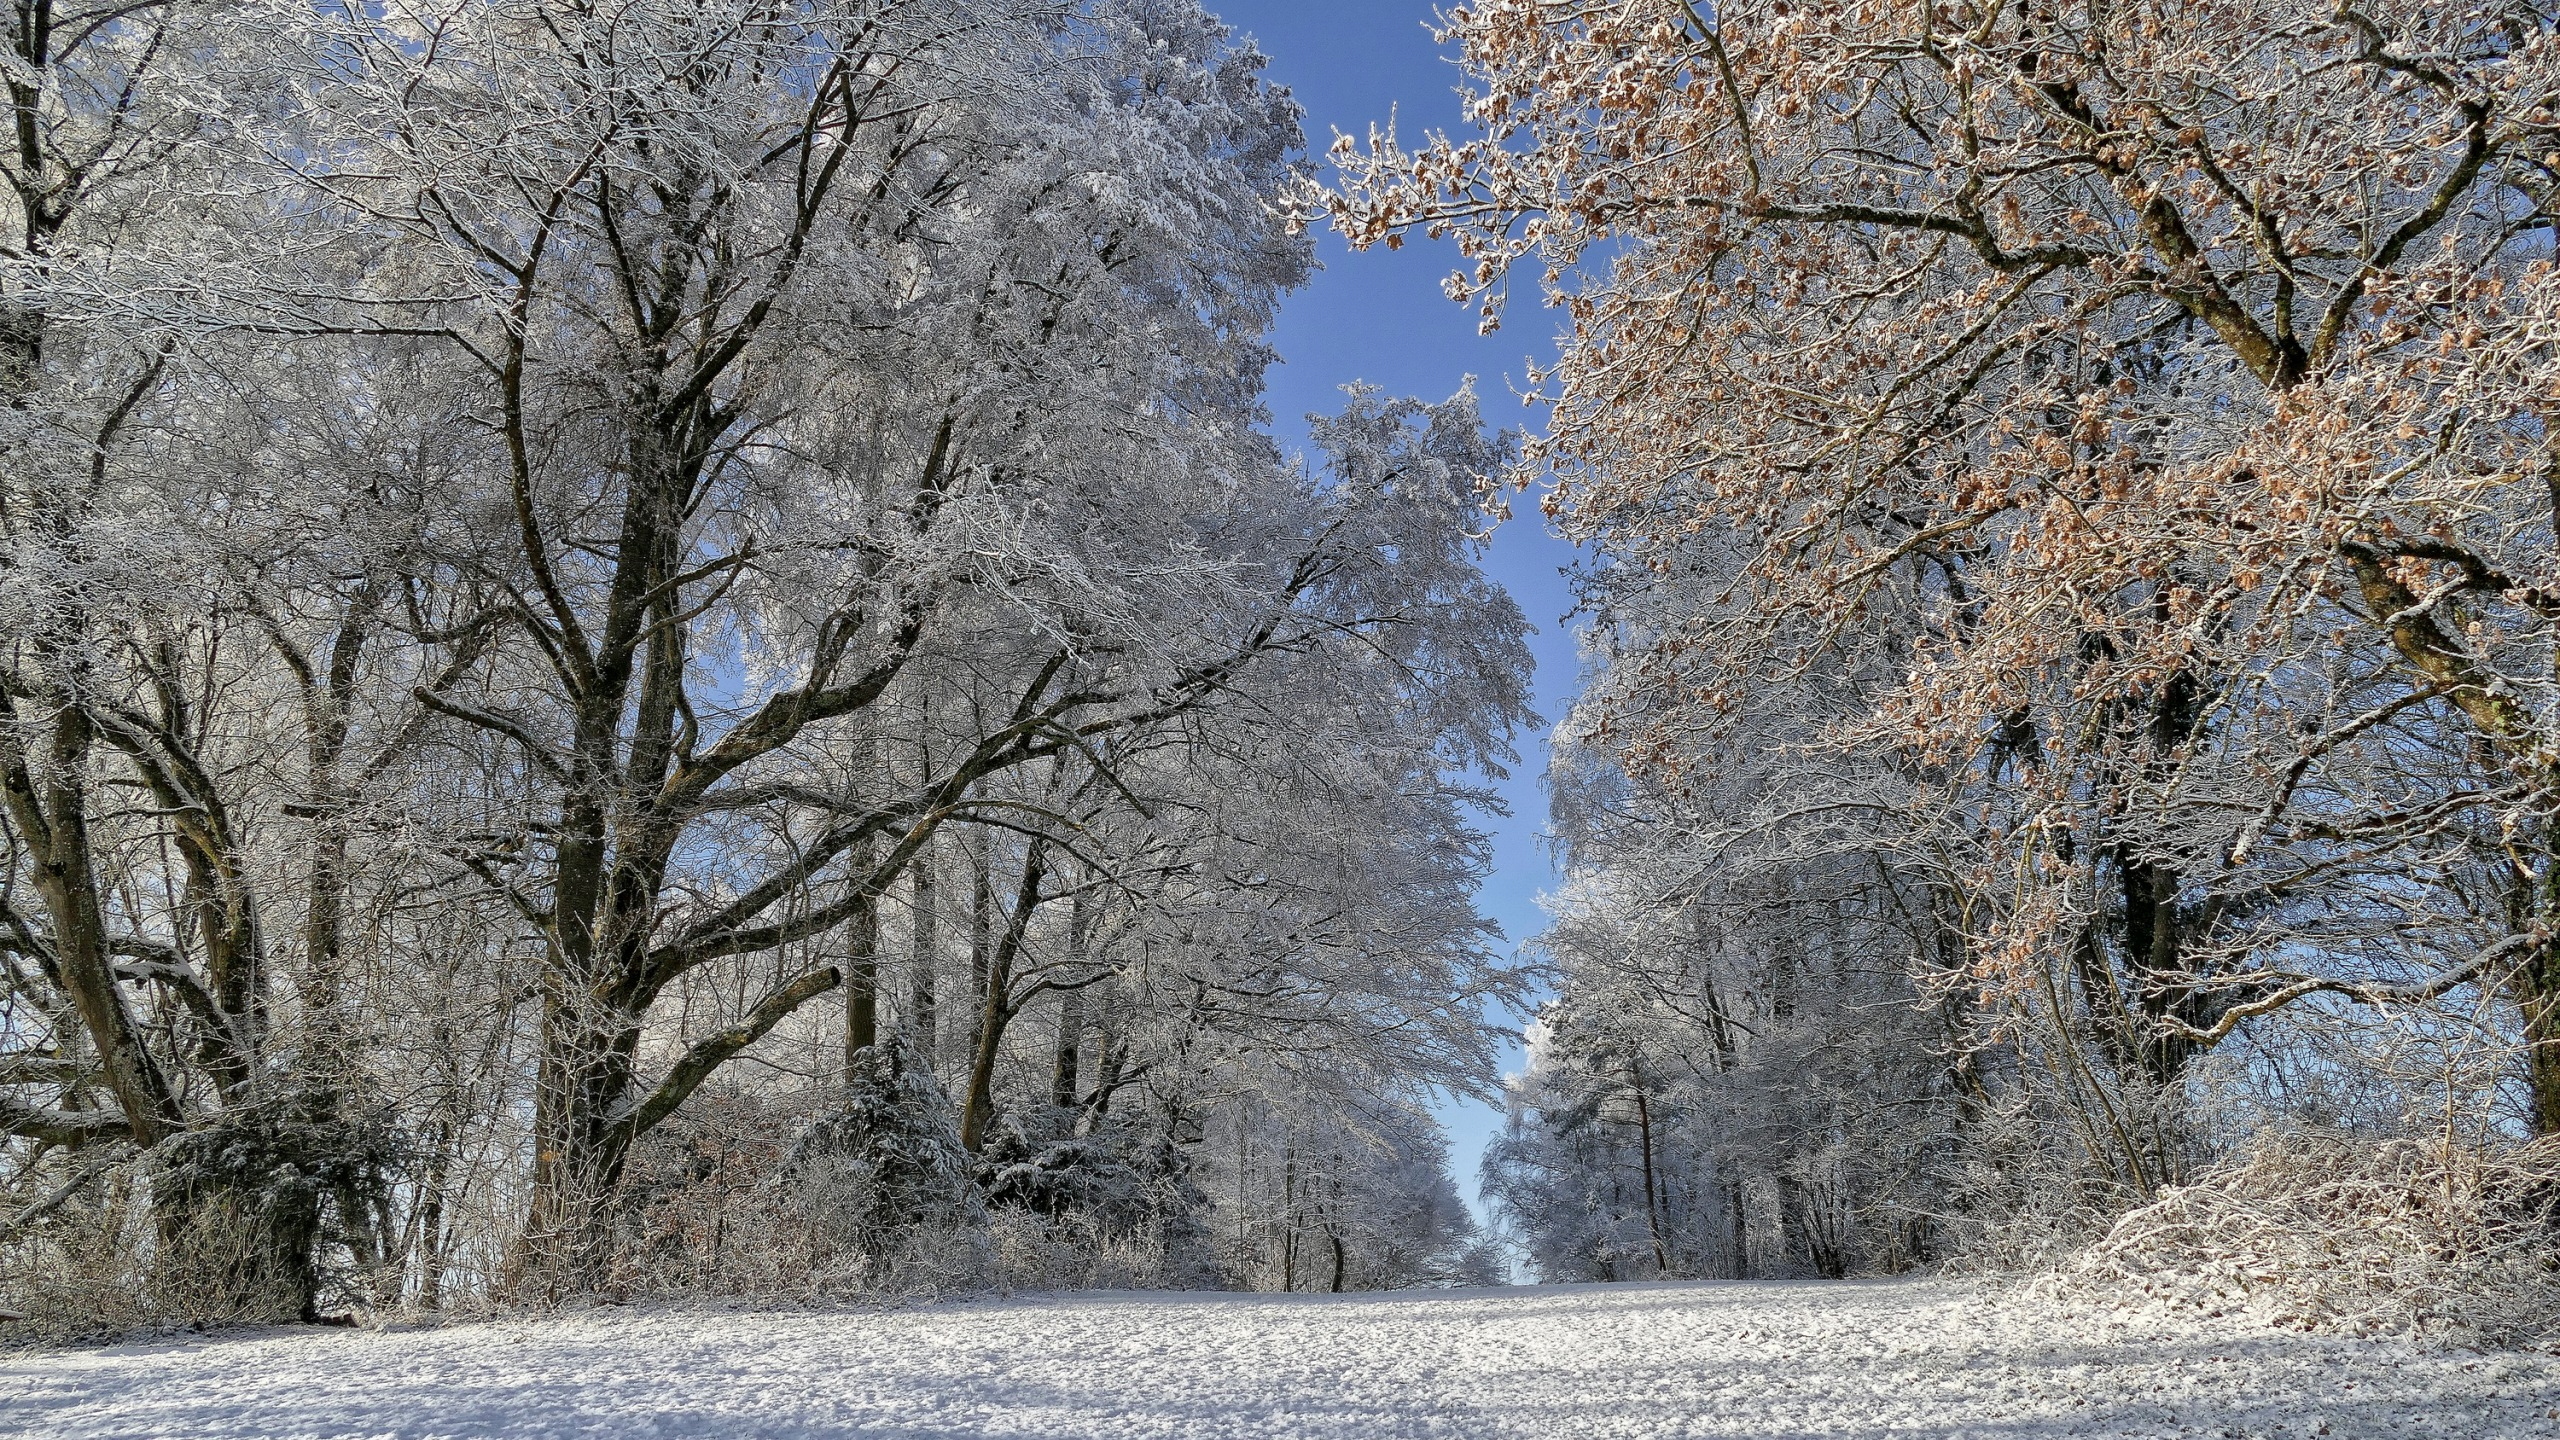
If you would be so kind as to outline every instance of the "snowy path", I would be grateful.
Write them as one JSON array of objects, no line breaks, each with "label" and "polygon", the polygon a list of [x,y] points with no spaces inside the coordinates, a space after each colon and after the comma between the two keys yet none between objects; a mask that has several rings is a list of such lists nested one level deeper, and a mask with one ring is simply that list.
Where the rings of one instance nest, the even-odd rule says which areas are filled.
[{"label": "snowy path", "polygon": [[1942,1282],[1550,1288],[1380,1297],[1096,1296],[871,1313],[621,1312],[394,1333],[294,1333],[0,1359],[0,1434],[85,1440],[387,1437],[843,1437],[1457,1437],[1747,1436],[1767,1440],[1886,1435],[2021,1440],[2058,1436],[2560,1437],[2560,1361],[2528,1356],[2420,1352],[2389,1344],[2076,1321],[2033,1307],[2005,1307],[1987,1322],[1966,1287]]}]

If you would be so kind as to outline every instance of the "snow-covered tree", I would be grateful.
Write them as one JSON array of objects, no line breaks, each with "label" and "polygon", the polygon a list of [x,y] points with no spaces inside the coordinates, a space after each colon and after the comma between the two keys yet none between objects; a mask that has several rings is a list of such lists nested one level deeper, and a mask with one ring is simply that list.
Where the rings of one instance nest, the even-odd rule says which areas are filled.
[{"label": "snow-covered tree", "polygon": [[[1624,769],[1623,854],[1590,854],[1593,886],[1657,886],[1648,905],[1672,911],[1752,873],[1784,888],[1795,920],[1751,941],[1750,967],[1767,970],[1835,924],[1806,920],[1794,897],[1821,897],[1876,935],[1822,947],[1940,1016],[1991,1091],[2027,1087],[2094,1181],[2133,1197],[2185,1175],[2205,1146],[2195,1067],[2219,1045],[2376,1027],[2405,1049],[2461,1034],[2512,1057],[2505,1117],[2475,1111],[2469,1129],[2560,1127],[2560,1005],[2553,990],[2553,675],[2552,212],[2560,32],[2546,7],[2243,0],[2179,6],[1529,4],[1454,8],[1443,27],[1469,77],[1469,135],[1340,142],[1341,189],[1308,199],[1358,244],[1449,236],[1468,260],[1448,288],[1495,320],[1510,281],[1524,273],[1564,315],[1549,424],[1521,471],[1555,478],[1547,511],[1587,547],[1595,681],[1571,727],[1603,770]],[[1560,1025],[1596,1057],[1639,1048],[1569,1001]],[[1567,969],[1608,1012],[1612,967],[1581,958]],[[1914,1147],[1939,1127],[1930,1103],[1904,1133]],[[1694,1032],[1673,1053],[1719,1053]]]},{"label": "snow-covered tree", "polygon": [[[1486,1002],[1519,992],[1471,901],[1485,853],[1468,817],[1525,713],[1523,622],[1480,571],[1484,485],[1505,460],[1466,396],[1433,406],[1356,392],[1303,469],[1259,431],[1273,306],[1310,268],[1280,201],[1303,174],[1297,110],[1232,35],[1189,0],[751,0],[321,6],[165,2],[74,16],[37,3],[13,15],[9,343],[0,734],[0,1126],[8,1136],[11,1257],[87,1235],[148,1265],[234,1221],[254,1232],[205,1265],[259,1315],[626,1283],[615,1247],[659,1243],[646,1217],[721,1215],[680,1192],[771,1183],[796,1125],[857,1155],[866,1237],[915,1210],[842,1101],[924,1122],[965,1224],[988,1141],[1018,1132],[1137,1176],[1157,1234],[1197,1224],[1190,1151],[1246,1066],[1325,1075],[1338,1110],[1491,1079]],[[690,1105],[689,1119],[621,1193],[635,1146]]]}]

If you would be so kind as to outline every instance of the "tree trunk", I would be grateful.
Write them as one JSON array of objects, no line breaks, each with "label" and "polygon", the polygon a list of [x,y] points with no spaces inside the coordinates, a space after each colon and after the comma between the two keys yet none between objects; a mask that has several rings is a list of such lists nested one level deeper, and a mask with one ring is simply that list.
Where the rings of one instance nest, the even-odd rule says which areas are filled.
[{"label": "tree trunk", "polygon": [[[849,1086],[855,1083],[857,1056],[878,1043],[878,917],[877,904],[866,899],[847,922],[846,1001],[843,1065],[843,1082]],[[856,869],[868,869],[871,860],[868,843],[857,852]]]},{"label": "tree trunk", "polygon": [[1083,991],[1067,990],[1060,994],[1059,1010],[1050,1099],[1054,1108],[1069,1109],[1077,1104],[1079,1085],[1079,1061],[1084,1029]]},{"label": "tree trunk", "polygon": [[1748,1217],[1740,1177],[1726,1177],[1723,1183],[1727,1229],[1730,1241],[1728,1279],[1741,1280],[1749,1278],[1748,1234]]},{"label": "tree trunk", "polygon": [[442,1308],[445,1269],[444,1224],[454,1137],[453,1127],[440,1116],[431,1128],[418,1208],[414,1220],[415,1243],[420,1275],[417,1302],[422,1310],[432,1312]]},{"label": "tree trunk", "polygon": [[9,809],[31,858],[35,888],[46,911],[56,972],[78,1015],[134,1143],[147,1149],[184,1126],[173,1090],[143,1042],[117,980],[87,820],[87,776],[94,731],[76,699],[56,689],[45,700],[53,712],[42,733],[47,743],[41,776],[16,747],[13,736],[0,735],[0,784],[5,784]]},{"label": "tree trunk", "polygon": [[312,815],[305,912],[303,998],[318,1049],[331,1061],[344,1054],[351,1043],[342,1010],[346,893],[349,880],[349,807],[356,798],[345,773],[354,699],[359,686],[359,670],[380,601],[380,588],[367,579],[350,600],[331,643],[326,673],[313,674],[307,660],[296,665],[307,677],[304,685],[307,762],[306,799]]},{"label": "tree trunk", "polygon": [[[318,1046],[333,1057],[345,1051],[342,966],[345,894],[349,860],[348,837],[343,819],[333,813],[316,819],[311,843],[304,933],[305,967],[301,993]],[[334,805],[334,799],[317,803]]]},{"label": "tree trunk", "polygon": [[2508,989],[2521,1014],[2532,1127],[2536,1136],[2560,1134],[2560,824],[2546,834],[2542,872],[2533,882],[2522,925],[2538,937],[2508,981]]},{"label": "tree trunk", "polygon": [[613,1121],[615,1110],[630,1092],[639,1031],[584,995],[561,995],[556,984],[546,1003],[536,1100],[535,1153],[531,1208],[514,1266],[515,1289],[528,1298],[553,1302],[591,1289],[602,1280],[610,1246],[609,1199],[621,1176],[630,1135]]},{"label": "tree trunk", "polygon": [[938,1028],[936,981],[938,950],[937,888],[933,844],[929,841],[912,862],[910,872],[913,898],[909,1031],[918,1063],[928,1071],[936,1069]]},{"label": "tree trunk", "polygon": [[982,1149],[994,1123],[993,1079],[1004,1031],[1013,1016],[1010,975],[1032,917],[1045,898],[1041,892],[1046,875],[1047,851],[1045,840],[1035,838],[1028,846],[1021,881],[1008,923],[990,958],[986,985],[982,993],[978,1028],[979,1039],[973,1059],[962,1115],[961,1139],[964,1148],[973,1155]]},{"label": "tree trunk", "polygon": [[2538,1136],[2560,1134],[2560,946],[2546,944],[2535,947],[2514,983],[2516,999],[2523,1016],[2533,1131]]},{"label": "tree trunk", "polygon": [[1283,1292],[1295,1292],[1295,1277],[1296,1242],[1298,1231],[1298,1217],[1295,1206],[1296,1172],[1294,1142],[1284,1148],[1282,1212],[1282,1246]]},{"label": "tree trunk", "polygon": [[968,1051],[973,1061],[983,1039],[983,1003],[988,992],[991,960],[994,947],[995,903],[992,879],[991,840],[982,829],[974,837],[970,849],[971,874],[970,997]]},{"label": "tree trunk", "polygon": [[1116,1011],[1107,1001],[1100,1005],[1095,1037],[1097,1072],[1094,1085],[1084,1101],[1078,1128],[1088,1134],[1107,1118],[1113,1097],[1124,1082],[1128,1056],[1128,1043],[1117,1034]]},{"label": "tree trunk", "polygon": [[1634,1089],[1640,1136],[1640,1150],[1645,1188],[1648,1233],[1657,1269],[1657,1276],[1667,1277],[1671,1273],[1661,1229],[1660,1206],[1648,1096],[1638,1071],[1631,1065],[1629,1073],[1630,1082]]}]

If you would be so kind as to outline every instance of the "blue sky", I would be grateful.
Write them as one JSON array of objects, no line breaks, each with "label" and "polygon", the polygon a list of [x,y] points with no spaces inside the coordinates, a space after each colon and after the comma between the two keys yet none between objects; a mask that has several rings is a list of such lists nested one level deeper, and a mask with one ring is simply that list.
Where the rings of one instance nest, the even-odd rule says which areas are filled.
[{"label": "blue sky", "polygon": [[[1283,309],[1276,340],[1284,362],[1274,373],[1271,395],[1276,434],[1292,448],[1302,443],[1305,413],[1336,408],[1339,386],[1357,380],[1437,401],[1473,374],[1490,423],[1525,428],[1532,419],[1515,398],[1530,360],[1548,353],[1554,325],[1532,296],[1515,303],[1496,336],[1479,336],[1473,311],[1445,299],[1438,282],[1457,262],[1454,246],[1418,241],[1402,250],[1354,253],[1329,233],[1319,238],[1324,270]],[[1428,33],[1433,0],[1206,0],[1209,6],[1271,56],[1270,79],[1289,88],[1306,110],[1310,146],[1321,155],[1336,129],[1360,136],[1393,114],[1408,140],[1432,129],[1458,130],[1457,76]],[[1571,598],[1559,572],[1573,552],[1543,528],[1533,497],[1521,497],[1518,517],[1496,531],[1489,565],[1536,626],[1538,709],[1552,723],[1573,691],[1577,666],[1567,614]],[[1504,787],[1513,814],[1492,823],[1497,867],[1481,898],[1514,944],[1543,928],[1537,897],[1554,882],[1543,846],[1545,735],[1522,736],[1522,761]],[[1490,1107],[1458,1101],[1441,1107],[1462,1189],[1473,1198],[1477,1160],[1500,1119]]]}]

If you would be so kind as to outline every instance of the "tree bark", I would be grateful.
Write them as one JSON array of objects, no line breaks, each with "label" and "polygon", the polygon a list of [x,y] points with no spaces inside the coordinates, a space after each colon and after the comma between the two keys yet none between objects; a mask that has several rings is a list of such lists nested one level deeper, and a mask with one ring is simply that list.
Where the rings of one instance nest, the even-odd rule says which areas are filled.
[{"label": "tree bark", "polygon": [[1647,1093],[1638,1070],[1631,1064],[1628,1077],[1634,1090],[1640,1135],[1640,1149],[1645,1189],[1648,1231],[1658,1276],[1668,1277],[1671,1272],[1662,1233],[1653,1137]]},{"label": "tree bark", "polygon": [[1047,867],[1047,844],[1037,837],[1028,844],[1024,868],[1009,921],[990,958],[987,984],[982,994],[978,1029],[979,1041],[973,1059],[963,1110],[961,1138],[964,1149],[974,1154],[982,1149],[994,1123],[993,1077],[1003,1035],[1014,1013],[1011,995],[1011,973],[1033,915],[1046,898],[1041,894]]},{"label": "tree bark", "polygon": [[1079,1063],[1084,1027],[1084,999],[1082,990],[1065,990],[1059,996],[1058,1027],[1053,1064],[1050,1098],[1052,1106],[1064,1110],[1076,1106],[1080,1086]]},{"label": "tree bark", "polygon": [[2507,981],[2507,989],[2521,1016],[2532,1127],[2536,1136],[2560,1134],[2560,824],[2546,828],[2540,874],[2527,880],[2518,927],[2537,938]]},{"label": "tree bark", "polygon": [[929,840],[913,861],[909,871],[913,903],[909,1030],[919,1064],[929,1071],[935,1070],[938,1050],[937,977],[939,950],[935,848]]},{"label": "tree bark", "polygon": [[[855,910],[846,927],[846,1004],[842,1080],[849,1086],[855,1083],[857,1060],[861,1052],[878,1044],[878,914],[876,900],[867,898]],[[856,866],[868,868],[867,845]]]},{"label": "tree bark", "polygon": [[1129,1045],[1118,1033],[1115,1011],[1105,996],[1098,1008],[1090,998],[1087,1007],[1100,1009],[1094,1034],[1097,1070],[1094,1084],[1084,1101],[1078,1125],[1085,1133],[1097,1128],[1107,1118],[1114,1095],[1125,1082]]},{"label": "tree bark", "polygon": [[1299,1228],[1299,1218],[1295,1207],[1296,1193],[1295,1145],[1293,1141],[1284,1146],[1282,1213],[1282,1291],[1291,1293],[1295,1291],[1296,1242]]},{"label": "tree bark", "polygon": [[620,1179],[629,1139],[610,1120],[614,1107],[630,1092],[639,1031],[581,993],[570,992],[555,980],[546,990],[536,1094],[535,1153],[531,1206],[514,1265],[513,1287],[527,1298],[553,1302],[591,1288],[602,1276],[610,1241],[606,1202]]},{"label": "tree bark", "polygon": [[184,1127],[173,1089],[143,1042],[116,978],[89,827],[87,773],[95,736],[84,707],[61,687],[49,687],[45,699],[52,713],[41,732],[47,744],[41,776],[18,747],[13,727],[0,727],[0,788],[5,788],[10,814],[31,857],[34,885],[47,914],[54,968],[79,1017],[133,1141],[146,1150]]},{"label": "tree bark", "polygon": [[970,996],[968,1051],[973,1063],[983,1038],[985,999],[989,991],[989,976],[994,947],[995,903],[990,852],[992,841],[982,829],[974,835],[970,848],[971,875]]}]

